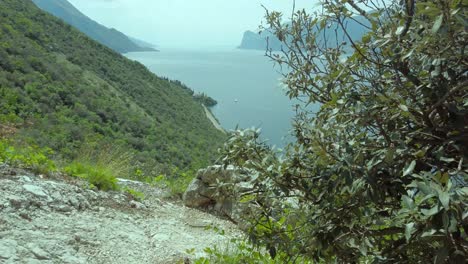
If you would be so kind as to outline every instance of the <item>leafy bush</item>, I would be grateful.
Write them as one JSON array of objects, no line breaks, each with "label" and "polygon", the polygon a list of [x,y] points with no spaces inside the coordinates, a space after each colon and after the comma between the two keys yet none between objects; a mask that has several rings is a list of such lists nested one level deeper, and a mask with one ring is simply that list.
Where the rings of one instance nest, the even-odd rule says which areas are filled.
[{"label": "leafy bush", "polygon": [[[279,155],[260,142],[256,131],[234,132],[222,151],[223,163],[245,167],[255,172],[257,190],[249,200],[259,207],[259,213],[251,217],[252,227],[249,234],[252,241],[289,256],[300,256],[316,261],[347,263],[371,262],[376,263],[464,263],[468,256],[467,232],[468,206],[467,125],[468,85],[466,46],[466,12],[461,1],[370,1],[323,1],[321,13],[309,14],[304,10],[295,11],[291,23],[283,24],[281,13],[267,12],[268,27],[284,45],[283,53],[268,53],[274,61],[288,69],[284,74],[284,81],[288,88],[288,96],[304,101],[305,105],[299,105],[293,124],[297,141],[288,146],[286,153]],[[356,42],[347,32],[348,22],[356,20],[356,14],[367,22],[359,24],[369,32]],[[345,32],[342,38],[329,43],[326,37],[339,31]],[[318,112],[310,112],[310,103],[321,104]]]},{"label": "leafy bush", "polygon": [[166,180],[166,184],[170,191],[173,196],[181,198],[183,194],[193,179],[194,178],[194,174],[190,172],[183,172],[175,174],[171,177],[167,177]]},{"label": "leafy bush", "polygon": [[148,177],[146,182],[153,185],[157,185],[164,188],[168,189],[171,197],[176,198],[182,198],[183,193],[184,193],[191,182],[194,178],[194,173],[192,170],[186,171],[181,171],[177,169],[173,169],[170,176],[162,174],[156,177]]},{"label": "leafy bush", "polygon": [[104,144],[84,144],[77,152],[77,158],[69,164],[65,166],[64,171],[71,175],[86,179],[93,185],[102,190],[118,190],[117,177],[132,178],[133,166],[132,168],[133,153],[122,148]]},{"label": "leafy bush", "polygon": [[[279,264],[288,263],[287,261],[279,257],[274,259],[270,256],[268,252],[262,252],[257,248],[250,244],[246,242],[238,242],[230,245],[224,248],[219,246],[215,246],[212,248],[207,248],[203,251],[209,256],[199,258],[194,261],[195,264],[215,264],[219,263],[228,264],[249,263],[264,264]],[[308,262],[300,262],[306,264]]]},{"label": "leafy bush", "polygon": [[18,166],[30,169],[36,173],[43,174],[47,174],[56,170],[57,168],[55,162],[50,159],[49,156],[53,155],[53,151],[48,148],[40,148],[36,146],[25,146],[21,144],[17,143],[16,144],[12,141],[4,139],[0,139],[0,163],[6,163],[14,166]]},{"label": "leafy bush", "polygon": [[145,198],[145,194],[143,193],[128,187],[124,187],[126,188],[123,188],[123,191],[131,195],[133,198],[134,199],[138,201],[143,201]]},{"label": "leafy bush", "polygon": [[[245,239],[237,238],[233,238],[224,245],[216,245],[211,248],[205,248],[204,253],[208,256],[198,258],[194,260],[194,264],[208,264],[212,263],[215,264],[219,263],[228,264],[248,263],[263,264],[281,264],[294,262],[295,263],[299,263],[308,264],[312,262],[300,257],[291,257],[283,253],[270,251],[269,252],[254,245]],[[214,228],[214,230],[224,236],[224,231]],[[194,250],[188,250],[187,253],[194,254]]]},{"label": "leafy bush", "polygon": [[111,190],[118,190],[119,188],[117,179],[108,168],[99,165],[91,164],[86,164],[78,162],[74,162],[64,168],[64,171],[70,175],[84,179],[86,179],[93,186],[97,187],[98,189],[106,191]]}]

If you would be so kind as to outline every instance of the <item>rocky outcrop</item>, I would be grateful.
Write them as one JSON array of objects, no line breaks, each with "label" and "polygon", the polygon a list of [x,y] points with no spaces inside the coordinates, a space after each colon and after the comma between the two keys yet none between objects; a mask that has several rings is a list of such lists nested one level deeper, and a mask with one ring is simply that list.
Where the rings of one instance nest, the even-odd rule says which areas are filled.
[{"label": "rocky outcrop", "polygon": [[248,171],[239,169],[231,165],[226,168],[216,165],[198,171],[196,178],[191,182],[183,196],[184,204],[189,207],[204,209],[214,213],[223,215],[243,227],[244,225],[242,216],[249,213],[253,205],[240,202],[241,195],[252,190],[253,186],[251,182],[252,176]]},{"label": "rocky outcrop", "polygon": [[[336,47],[336,43],[349,42],[348,35],[350,36],[353,41],[360,41],[362,37],[367,33],[370,26],[369,20],[361,16],[356,16],[351,19],[347,19],[345,24],[346,30],[346,34],[339,24],[333,23],[329,24],[328,27],[317,34],[317,43],[322,43],[322,45],[326,39],[328,48]],[[257,33],[250,31],[245,32],[242,39],[241,44],[238,48],[241,49],[269,50],[274,51],[288,50],[287,45],[281,42],[272,31],[267,29]],[[284,42],[291,43],[292,38],[289,35]],[[313,27],[314,32],[318,31],[318,27]],[[291,21],[286,24],[291,27]]]},{"label": "rocky outcrop", "polygon": [[280,51],[283,45],[279,39],[273,34],[265,30],[260,33],[256,33],[251,31],[245,31],[240,46],[237,48],[242,49],[264,50]]},{"label": "rocky outcrop", "polygon": [[[54,178],[47,178],[0,164],[0,263],[126,263],[178,263],[185,258],[203,256],[203,249],[221,243],[225,243],[238,234],[237,228],[232,224],[205,213],[163,200],[163,191],[150,185],[138,182],[120,180],[119,184],[123,187],[129,187],[144,193],[146,197],[144,201],[136,201],[123,192],[106,192],[88,189],[86,183],[76,179],[58,175]],[[205,229],[210,225],[226,231],[226,235],[222,236],[214,231]],[[187,255],[187,250],[194,251],[193,255]]]}]

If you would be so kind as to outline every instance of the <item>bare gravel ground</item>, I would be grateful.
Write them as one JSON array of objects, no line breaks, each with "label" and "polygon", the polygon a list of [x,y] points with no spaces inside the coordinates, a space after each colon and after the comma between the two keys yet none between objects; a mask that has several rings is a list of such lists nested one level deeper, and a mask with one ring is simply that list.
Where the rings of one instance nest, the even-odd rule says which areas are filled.
[{"label": "bare gravel ground", "polygon": [[[160,189],[136,182],[122,181],[120,185],[126,185],[145,193],[147,198],[141,203],[120,192],[105,192],[83,188],[86,184],[75,179],[60,177],[49,179],[0,164],[0,263],[180,263],[203,255],[203,249],[209,246],[227,244],[230,239],[241,235],[236,226],[231,223],[200,211],[185,207],[178,202],[164,199],[164,192]],[[221,235],[208,227],[216,227],[225,231],[225,235]],[[187,249],[195,252],[188,255]]]}]

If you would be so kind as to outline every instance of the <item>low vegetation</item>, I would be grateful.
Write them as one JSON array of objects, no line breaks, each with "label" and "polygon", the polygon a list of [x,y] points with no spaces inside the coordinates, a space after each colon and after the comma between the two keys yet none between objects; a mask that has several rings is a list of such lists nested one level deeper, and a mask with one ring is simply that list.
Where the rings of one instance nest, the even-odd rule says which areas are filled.
[{"label": "low vegetation", "polygon": [[134,200],[139,201],[143,201],[146,197],[144,193],[128,187],[125,187],[121,190],[123,191],[131,196]]},{"label": "low vegetation", "polygon": [[17,142],[14,142],[10,140],[0,138],[0,163],[6,163],[15,166],[21,167],[32,170],[34,172],[40,174],[48,174],[57,170],[56,163],[49,158],[53,153],[52,149],[46,148],[41,148],[37,146],[26,146]]},{"label": "low vegetation", "polygon": [[216,105],[217,105],[217,101],[210,97],[206,94],[205,93],[201,93],[199,94],[195,94],[194,97],[195,100],[201,103],[207,107],[212,107]]},{"label": "low vegetation", "polygon": [[91,188],[95,187],[101,190],[107,191],[110,190],[118,190],[118,183],[117,179],[110,169],[101,165],[81,163],[77,162],[74,162],[67,166],[66,166],[64,170],[68,175],[78,177],[87,180],[89,183]]},{"label": "low vegetation", "polygon": [[173,198],[180,199],[183,195],[187,188],[194,178],[196,172],[193,170],[182,170],[174,169],[171,173],[167,175],[165,174],[161,174],[157,176],[147,177],[143,177],[142,181],[154,186],[157,186],[165,189],[169,191],[169,195]]}]

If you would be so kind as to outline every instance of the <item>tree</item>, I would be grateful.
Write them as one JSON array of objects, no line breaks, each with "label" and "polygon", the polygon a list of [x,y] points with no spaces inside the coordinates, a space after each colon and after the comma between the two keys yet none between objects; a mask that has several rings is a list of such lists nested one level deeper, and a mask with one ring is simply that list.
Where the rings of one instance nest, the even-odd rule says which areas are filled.
[{"label": "tree", "polygon": [[[299,256],[315,260],[336,261],[340,263],[355,263],[366,260],[376,263],[463,263],[468,257],[467,230],[468,120],[468,59],[465,53],[467,42],[467,15],[461,0],[386,1],[372,0],[323,0],[321,9],[310,14],[304,10],[294,11],[290,23],[283,23],[282,13],[266,11],[267,28],[283,43],[282,53],[267,52],[268,56],[284,70],[284,79],[289,97],[300,101],[293,124],[296,141],[288,146],[285,153],[281,155],[264,144],[255,130],[239,131],[231,136],[221,151],[223,163],[235,165],[252,170],[255,190],[241,199],[258,207],[258,212],[249,218],[252,224],[249,236],[253,242],[267,247],[273,255],[282,254],[292,262]],[[357,41],[351,34],[350,24],[357,24],[368,32]],[[313,114],[307,106],[313,103],[320,103],[320,109]]]}]

